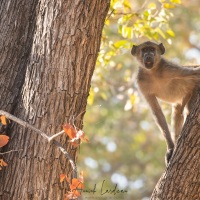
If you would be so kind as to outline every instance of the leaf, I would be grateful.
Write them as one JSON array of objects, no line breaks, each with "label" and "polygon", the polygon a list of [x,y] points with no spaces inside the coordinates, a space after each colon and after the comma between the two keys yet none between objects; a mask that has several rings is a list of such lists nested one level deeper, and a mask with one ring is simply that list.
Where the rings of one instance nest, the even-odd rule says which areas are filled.
[{"label": "leaf", "polygon": [[132,39],[133,35],[133,28],[131,27],[123,26],[122,29],[122,35],[123,37]]},{"label": "leaf", "polygon": [[171,29],[167,30],[167,32],[171,37],[175,37],[175,33],[171,30],[169,30]]},{"label": "leaf", "polygon": [[166,37],[162,30],[160,28],[156,28],[155,31],[165,39],[166,39]]},{"label": "leaf", "polygon": [[8,166],[8,164],[7,163],[3,161],[3,158],[2,161],[3,166]]},{"label": "leaf", "polygon": [[81,195],[81,193],[76,189],[78,189],[82,190],[84,187],[83,183],[79,180],[75,178],[72,179],[72,184],[70,186],[71,192],[74,194],[72,195],[77,197]]},{"label": "leaf", "polygon": [[0,135],[0,148],[4,146],[8,143],[9,139],[9,137],[5,135]]},{"label": "leaf", "polygon": [[[73,143],[74,147],[76,144],[76,142],[74,145],[74,143],[75,141],[81,139],[81,141],[89,142],[89,141],[85,136],[84,132],[81,130],[80,130],[76,133],[76,137],[69,141],[69,142]],[[79,143],[77,143],[78,144],[79,146]]]},{"label": "leaf", "polygon": [[75,147],[77,147],[81,144],[76,140],[76,141],[73,139],[68,141]]},{"label": "leaf", "polygon": [[84,182],[83,171],[81,171],[79,177],[79,181],[83,183]]},{"label": "leaf", "polygon": [[76,193],[75,195],[75,190],[74,192],[70,191],[71,192],[66,192],[68,193],[64,195],[64,200],[66,200],[77,199],[78,197],[79,195],[80,197],[80,192],[77,197]]},{"label": "leaf", "polygon": [[0,159],[0,169],[1,171],[3,166],[4,167],[8,165],[3,159]]},{"label": "leaf", "polygon": [[0,116],[0,118],[2,125],[7,125],[7,121],[5,116]]},{"label": "leaf", "polygon": [[156,4],[154,3],[150,3],[148,6],[148,8],[153,9],[151,10],[156,9]]},{"label": "leaf", "polygon": [[122,2],[116,2],[113,6],[114,10],[115,9],[123,8],[123,6]]},{"label": "leaf", "polygon": [[124,46],[127,45],[128,41],[126,40],[120,40],[116,42],[115,41],[114,46],[117,48],[119,48]]},{"label": "leaf", "polygon": [[76,189],[74,190],[79,189],[83,189],[84,187],[83,183],[78,179],[77,178],[73,178],[72,180],[72,184],[70,186],[71,191],[72,190]]},{"label": "leaf", "polygon": [[60,182],[63,182],[65,180],[66,176],[65,174],[60,174]]},{"label": "leaf", "polygon": [[[119,49],[119,48],[123,48],[130,49],[131,48],[133,44],[126,40],[120,40],[116,42],[112,45],[116,48]],[[132,34],[134,32],[132,31],[129,33]],[[129,35],[131,36],[133,35]]]},{"label": "leaf", "polygon": [[164,4],[164,8],[168,9],[172,9],[176,7],[172,4],[168,3],[164,3],[163,6]]},{"label": "leaf", "polygon": [[80,174],[79,179],[75,178],[72,179],[72,184],[70,184],[70,190],[72,191],[68,192],[67,193],[66,195],[65,193],[64,200],[77,199],[81,194],[78,190],[78,189],[82,190],[84,188],[83,181],[83,170]]},{"label": "leaf", "polygon": [[177,4],[181,4],[181,0],[170,0],[170,2]]},{"label": "leaf", "polygon": [[85,133],[81,130],[80,129],[77,133],[76,137],[79,138],[84,141],[89,142],[89,140],[85,137]]},{"label": "leaf", "polygon": [[60,182],[62,182],[66,179],[67,182],[70,183],[70,179],[66,176],[68,175],[62,174],[60,174]]},{"label": "leaf", "polygon": [[125,8],[131,9],[131,5],[129,1],[128,0],[124,0],[124,4],[123,2]]},{"label": "leaf", "polygon": [[63,129],[65,132],[70,138],[71,139],[75,138],[76,136],[76,131],[72,125],[66,123],[66,124],[63,125]]}]

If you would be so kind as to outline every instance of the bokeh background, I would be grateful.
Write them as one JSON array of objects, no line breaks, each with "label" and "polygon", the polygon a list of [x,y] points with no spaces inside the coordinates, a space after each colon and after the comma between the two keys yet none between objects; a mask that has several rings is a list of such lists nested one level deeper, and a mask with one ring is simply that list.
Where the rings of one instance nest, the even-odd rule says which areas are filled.
[{"label": "bokeh background", "polygon": [[[135,79],[139,63],[132,56],[130,51],[133,44],[138,44],[147,40],[163,43],[166,49],[165,58],[182,65],[195,64],[200,63],[200,0],[157,0],[153,1],[129,0],[112,0],[110,10],[106,22],[102,38],[102,43],[93,79],[87,108],[84,120],[84,131],[90,142],[81,144],[78,157],[78,171],[84,171],[85,190],[89,190],[83,194],[83,199],[114,199],[137,200],[148,200],[158,180],[165,168],[164,158],[166,150],[166,145],[164,139],[152,118],[149,108],[139,92],[135,83]],[[118,194],[108,193],[101,195],[101,187],[103,191],[115,188],[117,183],[117,188],[128,192]],[[169,125],[170,123],[171,107],[165,103],[161,103]],[[92,193],[96,183],[96,193]]]}]

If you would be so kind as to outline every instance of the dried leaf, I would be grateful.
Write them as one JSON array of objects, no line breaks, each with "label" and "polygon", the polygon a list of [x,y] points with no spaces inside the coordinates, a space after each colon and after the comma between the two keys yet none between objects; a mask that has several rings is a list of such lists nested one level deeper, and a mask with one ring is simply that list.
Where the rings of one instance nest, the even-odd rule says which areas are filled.
[{"label": "dried leaf", "polygon": [[76,136],[76,131],[72,125],[68,124],[64,124],[63,127],[63,129],[65,132],[70,138],[71,139],[75,138]]},{"label": "dried leaf", "polygon": [[77,178],[73,178],[72,180],[72,184],[70,186],[71,191],[72,190],[76,189],[74,190],[79,189],[83,189],[84,187],[83,183],[79,180]]},{"label": "dried leaf", "polygon": [[64,195],[64,200],[78,199],[78,195],[77,197],[76,194],[73,193],[75,192],[66,192],[68,193]]},{"label": "dried leaf", "polygon": [[90,142],[89,141],[85,136],[85,133],[81,130],[80,129],[77,133],[76,137],[80,138],[82,141]]},{"label": "dried leaf", "polygon": [[78,147],[80,144],[77,140],[76,142],[74,138],[73,140],[69,140],[69,141],[74,147]]},{"label": "dried leaf", "polygon": [[3,159],[0,159],[0,169],[1,171],[3,166],[4,167],[8,165]]},{"label": "dried leaf", "polygon": [[8,164],[7,163],[3,161],[3,158],[2,160],[2,165],[4,166],[8,166]]},{"label": "dried leaf", "polygon": [[5,116],[0,116],[1,122],[3,125],[7,125],[7,121]]},{"label": "dried leaf", "polygon": [[9,137],[5,135],[0,135],[0,148],[4,146],[8,143],[9,139]]},{"label": "dried leaf", "polygon": [[71,142],[75,142],[77,140],[81,139],[81,141],[84,141],[89,142],[89,141],[86,137],[85,139],[85,135],[83,131],[81,130],[80,130],[76,133],[76,137],[71,140]]},{"label": "dried leaf", "polygon": [[65,180],[66,176],[65,174],[60,174],[60,182],[63,182]]},{"label": "dried leaf", "polygon": [[68,175],[62,174],[60,174],[60,182],[62,182],[66,179],[67,182],[70,183],[70,179],[66,176]]},{"label": "dried leaf", "polygon": [[84,182],[83,171],[81,171],[79,177],[79,181],[83,183]]}]

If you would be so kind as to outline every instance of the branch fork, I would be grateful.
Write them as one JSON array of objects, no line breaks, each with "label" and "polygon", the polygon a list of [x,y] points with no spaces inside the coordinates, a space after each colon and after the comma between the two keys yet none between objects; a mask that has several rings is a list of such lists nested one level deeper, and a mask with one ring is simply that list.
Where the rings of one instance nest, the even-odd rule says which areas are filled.
[{"label": "branch fork", "polygon": [[28,128],[32,130],[43,137],[45,139],[50,143],[52,142],[65,156],[69,161],[71,164],[73,171],[73,178],[76,178],[77,176],[77,169],[74,161],[66,150],[62,145],[62,144],[55,140],[55,138],[66,132],[63,130],[51,136],[49,136],[44,132],[39,129],[38,129],[26,122],[14,116],[9,113],[2,110],[0,110],[0,116],[3,115],[8,119],[9,119],[17,123],[26,128]]}]

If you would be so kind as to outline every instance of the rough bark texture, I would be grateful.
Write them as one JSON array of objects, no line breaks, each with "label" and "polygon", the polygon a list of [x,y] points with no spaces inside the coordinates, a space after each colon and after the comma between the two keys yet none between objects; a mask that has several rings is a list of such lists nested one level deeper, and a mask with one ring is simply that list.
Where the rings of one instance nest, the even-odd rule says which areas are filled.
[{"label": "rough bark texture", "polygon": [[[8,112],[35,126],[37,128],[51,135],[62,130],[61,125],[72,117],[81,114],[75,121],[77,127],[82,128],[82,120],[86,106],[89,93],[91,79],[99,49],[102,30],[107,12],[109,7],[109,0],[8,0],[0,0],[0,7],[0,109]],[[4,170],[0,171],[0,200],[22,200],[27,199],[50,200],[63,199],[63,195],[66,191],[64,185],[59,183],[59,174],[66,173],[70,176],[71,172],[71,166],[64,156],[37,134],[14,123],[12,123],[9,130],[10,142],[2,151],[14,149],[24,149],[18,153],[7,154],[4,158],[8,165]],[[68,152],[75,160],[76,154],[76,150],[72,149],[67,143],[64,135],[60,140],[65,146]]]},{"label": "rough bark texture", "polygon": [[179,139],[173,156],[170,163],[165,172],[160,179],[155,188],[151,198],[153,200],[200,200],[200,89],[193,97],[191,105],[191,112],[186,121]]}]

